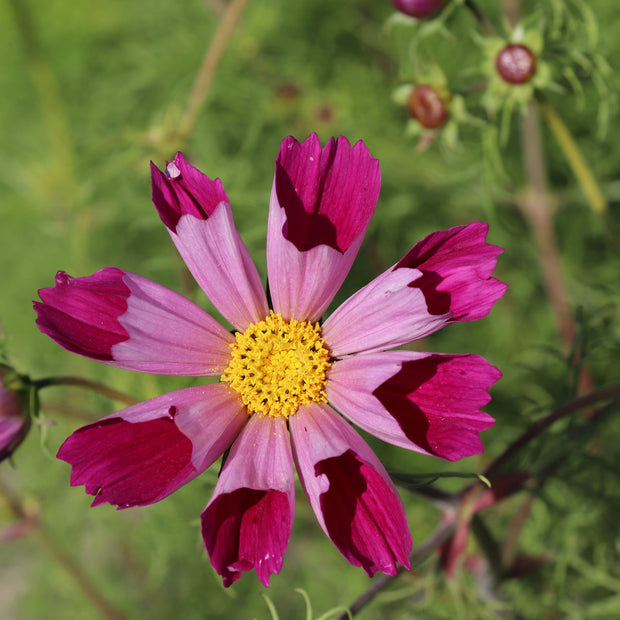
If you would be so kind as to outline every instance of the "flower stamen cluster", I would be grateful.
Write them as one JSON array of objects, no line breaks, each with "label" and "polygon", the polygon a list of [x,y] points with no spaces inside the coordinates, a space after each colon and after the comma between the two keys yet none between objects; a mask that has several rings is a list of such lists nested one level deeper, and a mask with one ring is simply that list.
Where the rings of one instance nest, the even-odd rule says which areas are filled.
[{"label": "flower stamen cluster", "polygon": [[230,363],[222,377],[222,381],[228,382],[232,388],[238,392],[251,415],[257,413],[274,417],[283,416],[287,418],[296,412],[300,405],[312,402],[327,402],[325,390],[326,372],[331,366],[330,355],[322,337],[319,324],[295,320],[285,321],[280,314],[272,313],[264,320],[250,325],[244,333],[236,332],[236,342],[231,344],[232,353]]}]

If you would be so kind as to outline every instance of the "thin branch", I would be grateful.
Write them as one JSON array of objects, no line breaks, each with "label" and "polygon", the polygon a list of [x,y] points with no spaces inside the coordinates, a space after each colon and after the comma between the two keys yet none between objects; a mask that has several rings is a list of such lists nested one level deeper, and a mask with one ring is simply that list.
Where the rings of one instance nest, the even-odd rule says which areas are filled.
[{"label": "thin branch", "polygon": [[490,36],[495,34],[495,29],[491,23],[473,0],[465,0],[464,4],[467,9],[473,14],[476,19],[480,24],[482,29],[485,34]]},{"label": "thin branch", "polygon": [[570,308],[569,297],[562,270],[559,251],[557,247],[553,226],[553,217],[555,205],[547,186],[546,168],[543,153],[540,124],[536,107],[531,103],[521,121],[521,130],[523,163],[526,179],[526,187],[518,203],[524,216],[530,224],[537,250],[546,293],[555,319],[557,329],[564,349],[569,351],[574,338],[575,327]]},{"label": "thin branch", "polygon": [[513,563],[517,554],[518,539],[531,512],[536,496],[533,494],[528,494],[520,508],[517,510],[508,527],[501,548],[501,564],[502,572],[507,571]]},{"label": "thin branch", "polygon": [[571,133],[555,109],[548,103],[544,101],[538,101],[538,106],[541,111],[546,122],[558,143],[582,189],[591,208],[598,214],[602,215],[607,211],[608,205],[600,187]]},{"label": "thin branch", "polygon": [[587,394],[561,406],[528,428],[525,432],[506,448],[504,452],[492,462],[483,475],[490,478],[500,470],[502,466],[531,441],[538,436],[551,425],[560,419],[572,413],[601,401],[616,399],[620,397],[620,383],[618,383]]},{"label": "thin branch", "polygon": [[66,418],[79,421],[80,422],[91,423],[102,416],[100,415],[93,412],[89,414],[78,408],[62,403],[51,403],[46,400],[42,400],[39,408],[49,414],[57,414]]},{"label": "thin branch", "polygon": [[94,381],[77,377],[63,376],[57,377],[51,377],[32,382],[35,388],[39,390],[47,387],[56,386],[69,386],[78,387],[96,392],[109,398],[130,405],[138,404],[141,401],[128,395],[113,389],[101,383]]},{"label": "thin branch", "polygon": [[614,229],[614,222],[610,216],[607,201],[598,182],[571,132],[555,109],[547,101],[538,101],[538,106],[548,126],[555,138],[574,175],[582,189],[587,201],[594,212],[601,216],[605,224],[605,230],[611,245],[616,254],[620,256],[620,243]]},{"label": "thin branch", "polygon": [[61,175],[66,193],[63,198],[71,204],[73,197],[70,193],[75,186],[74,148],[70,128],[70,122],[57,79],[40,40],[30,3],[23,0],[10,0],[8,4],[13,13],[14,22],[23,47],[32,81],[37,93],[47,134],[52,150],[55,169]]},{"label": "thin branch", "polygon": [[243,11],[249,0],[232,0],[228,6],[206,51],[201,66],[197,75],[184,112],[181,118],[176,138],[181,144],[185,142],[193,130],[200,110],[208,95],[212,81],[226,46]]},{"label": "thin branch", "polygon": [[[410,554],[409,559],[412,566],[418,563],[442,544],[454,533],[457,525],[453,522],[446,522],[440,524],[433,534]],[[349,608],[351,615],[355,615],[359,612],[389,584],[400,575],[408,570],[404,567],[400,566],[396,575],[392,576],[388,575],[383,575],[374,580],[367,590],[363,594],[359,596]],[[336,620],[347,620],[347,614],[343,613]]]}]

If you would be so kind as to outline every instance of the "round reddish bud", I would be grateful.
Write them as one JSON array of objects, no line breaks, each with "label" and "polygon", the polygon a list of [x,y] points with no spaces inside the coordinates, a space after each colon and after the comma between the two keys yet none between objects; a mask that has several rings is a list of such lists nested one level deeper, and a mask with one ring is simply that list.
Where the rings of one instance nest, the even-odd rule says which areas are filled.
[{"label": "round reddish bud", "polygon": [[445,0],[391,0],[393,5],[397,11],[418,19],[424,19],[429,17],[438,11],[445,4]]},{"label": "round reddish bud", "polygon": [[30,418],[25,406],[25,396],[23,392],[14,390],[4,385],[5,378],[10,377],[14,374],[12,370],[5,366],[0,365],[0,462],[10,456],[21,443],[27,434],[30,426]]},{"label": "round reddish bud", "polygon": [[519,44],[509,44],[502,49],[497,56],[496,61],[496,69],[503,80],[511,84],[522,84],[528,82],[532,77],[536,70],[536,57],[529,48]]},{"label": "round reddish bud", "polygon": [[446,93],[440,93],[434,88],[428,85],[416,85],[410,95],[407,105],[410,116],[415,119],[424,127],[428,129],[436,129],[442,127],[447,121],[449,117],[449,111],[445,108],[450,96]]}]

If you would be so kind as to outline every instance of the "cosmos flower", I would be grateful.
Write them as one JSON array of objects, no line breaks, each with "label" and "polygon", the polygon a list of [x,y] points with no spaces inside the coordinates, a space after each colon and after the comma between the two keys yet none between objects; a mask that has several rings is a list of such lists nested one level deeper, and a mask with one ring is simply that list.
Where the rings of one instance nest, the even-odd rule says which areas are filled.
[{"label": "cosmos flower", "polygon": [[163,173],[152,164],[153,201],[176,246],[201,289],[236,331],[233,335],[193,302],[148,279],[111,266],[81,279],[58,272],[55,287],[38,291],[43,302],[35,302],[39,328],[67,350],[123,368],[141,372],[191,376],[220,376],[220,382],[178,390],[129,407],[77,430],[61,447],[57,456],[72,465],[71,485],[84,485],[96,505],[108,502],[121,508],[158,502],[200,474],[231,447],[201,521],[204,541],[213,565],[227,587],[252,568],[265,586],[281,568],[294,517],[294,468],[323,530],[349,562],[369,573],[397,574],[397,562],[408,567],[412,541],[402,504],[387,471],[363,439],[344,418],[387,442],[424,454],[454,460],[483,451],[479,433],[494,424],[493,418],[479,409],[489,401],[488,390],[501,373],[479,356],[390,350],[427,335],[452,322],[482,319],[505,290],[505,285],[491,277],[500,249],[485,242],[487,226],[479,222],[432,234],[414,246],[404,258],[349,298],[321,324],[322,316],[348,274],[376,205],[380,187],[379,164],[361,141],[351,147],[346,138],[332,139],[322,148],[316,134],[301,143],[289,136],[280,147],[270,201],[267,240],[267,263],[271,308],[258,272],[233,223],[231,208],[220,179],[210,180],[178,153]]}]

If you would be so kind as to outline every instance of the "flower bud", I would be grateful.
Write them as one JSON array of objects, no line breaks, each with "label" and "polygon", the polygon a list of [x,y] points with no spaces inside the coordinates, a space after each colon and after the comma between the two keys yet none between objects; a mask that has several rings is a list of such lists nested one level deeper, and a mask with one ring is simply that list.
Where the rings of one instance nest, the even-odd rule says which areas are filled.
[{"label": "flower bud", "polygon": [[428,85],[421,84],[414,87],[408,100],[407,105],[410,116],[418,121],[424,128],[431,129],[436,129],[442,127],[447,121],[449,116],[449,112],[446,105],[450,98],[448,93],[441,93],[436,89]]},{"label": "flower bud", "polygon": [[5,380],[11,378],[13,371],[8,367],[0,365],[0,461],[9,457],[21,443],[27,435],[30,425],[30,418],[24,403],[24,392],[7,386]]},{"label": "flower bud", "polygon": [[509,44],[502,49],[497,56],[495,65],[498,73],[503,80],[511,84],[523,84],[529,81],[536,71],[536,58],[530,49],[523,45],[517,44]]},{"label": "flower bud", "polygon": [[393,5],[397,11],[418,19],[424,19],[429,17],[438,11],[445,4],[445,0],[391,0]]}]

